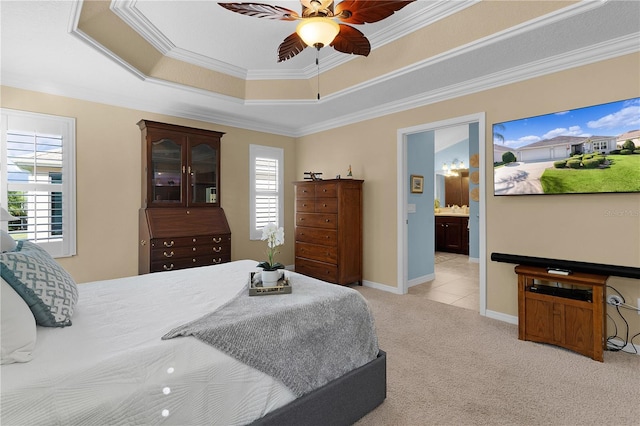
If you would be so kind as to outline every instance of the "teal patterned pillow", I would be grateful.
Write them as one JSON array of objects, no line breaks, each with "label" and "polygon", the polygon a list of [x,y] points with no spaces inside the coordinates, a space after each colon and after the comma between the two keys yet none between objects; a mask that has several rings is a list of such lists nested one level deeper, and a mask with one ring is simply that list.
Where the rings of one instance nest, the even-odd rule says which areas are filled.
[{"label": "teal patterned pillow", "polygon": [[77,286],[73,279],[46,251],[37,245],[28,241],[19,241],[15,251],[0,254],[0,275],[25,301],[33,313],[38,325],[50,327],[62,327],[71,325],[71,320],[78,297]]}]

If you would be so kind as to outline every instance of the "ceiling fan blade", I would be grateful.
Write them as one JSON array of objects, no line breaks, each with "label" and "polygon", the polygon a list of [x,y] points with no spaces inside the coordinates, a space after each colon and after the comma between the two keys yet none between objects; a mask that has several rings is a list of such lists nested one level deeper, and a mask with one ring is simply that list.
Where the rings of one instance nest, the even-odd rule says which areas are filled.
[{"label": "ceiling fan blade", "polygon": [[369,55],[371,48],[369,40],[364,35],[364,34],[355,28],[344,24],[340,24],[340,31],[336,37],[330,45],[340,52],[365,56]]},{"label": "ceiling fan blade", "polygon": [[396,1],[390,0],[386,1],[378,0],[346,0],[336,5],[334,15],[339,18],[342,22],[353,24],[361,24],[378,22],[392,15],[397,11],[416,0],[400,0]]},{"label": "ceiling fan blade", "polygon": [[280,45],[278,49],[278,62],[282,62],[292,58],[304,50],[307,46],[304,42],[296,32],[287,37]]},{"label": "ceiling fan blade", "polygon": [[279,20],[292,21],[299,18],[299,14],[292,10],[282,7],[273,5],[258,3],[217,3],[221,6],[233,12],[255,17]]}]

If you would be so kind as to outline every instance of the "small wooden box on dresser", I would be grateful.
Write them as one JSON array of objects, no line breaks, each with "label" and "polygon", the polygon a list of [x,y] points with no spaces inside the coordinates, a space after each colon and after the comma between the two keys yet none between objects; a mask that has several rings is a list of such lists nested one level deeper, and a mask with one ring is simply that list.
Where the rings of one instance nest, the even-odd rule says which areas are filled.
[{"label": "small wooden box on dresser", "polygon": [[334,180],[308,181],[294,182],[296,199],[295,204],[295,271],[322,280],[342,285],[357,283],[362,284],[362,254],[363,248],[362,214],[363,210],[362,199],[362,180],[338,179]]},{"label": "small wooden box on dresser", "polygon": [[220,139],[224,133],[154,122],[142,119],[138,124],[142,132],[142,206],[139,212],[139,274],[215,264],[231,261],[231,232],[224,212],[220,205]]}]

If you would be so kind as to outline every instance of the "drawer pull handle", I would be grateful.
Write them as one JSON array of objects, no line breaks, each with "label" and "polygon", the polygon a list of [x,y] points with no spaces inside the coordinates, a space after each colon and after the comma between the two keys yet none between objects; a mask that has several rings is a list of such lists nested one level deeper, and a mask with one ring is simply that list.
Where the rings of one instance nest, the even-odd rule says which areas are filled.
[{"label": "drawer pull handle", "polygon": [[327,204],[325,203],[324,202],[323,207],[327,207]]},{"label": "drawer pull handle", "polygon": [[174,243],[173,239],[170,243],[166,243],[168,242],[164,241],[164,246],[167,247],[173,247]]},{"label": "drawer pull handle", "polygon": [[197,242],[197,240],[198,239],[194,238],[193,237],[192,242],[196,243],[194,242]]},{"label": "drawer pull handle", "polygon": [[327,190],[328,189],[323,189],[323,193],[324,191],[326,194]]},{"label": "drawer pull handle", "polygon": [[165,250],[163,253],[163,254],[165,257],[170,258],[174,256],[174,252],[172,251],[169,253],[168,254]]},{"label": "drawer pull handle", "polygon": [[328,223],[330,222],[330,219],[326,219],[325,222]]},{"label": "drawer pull handle", "polygon": [[305,218],[300,218],[300,221],[303,221],[304,219]]},{"label": "drawer pull handle", "polygon": [[168,266],[165,264],[163,265],[163,269],[166,271],[172,270],[174,267],[174,266],[171,262],[170,266]]},{"label": "drawer pull handle", "polygon": [[196,263],[197,261],[197,259],[193,258],[192,261],[192,263]]},{"label": "drawer pull handle", "polygon": [[144,246],[146,245],[146,240],[141,240],[140,243],[143,247]]},{"label": "drawer pull handle", "polygon": [[217,253],[220,253],[222,251],[222,247],[213,247],[213,251]]},{"label": "drawer pull handle", "polygon": [[213,240],[216,243],[220,243],[222,240],[221,236],[220,238],[218,238],[214,237]]},{"label": "drawer pull handle", "polygon": [[303,203],[303,207],[307,207],[307,204],[305,203]]},{"label": "drawer pull handle", "polygon": [[220,258],[219,257],[216,261],[215,257],[213,260],[212,258],[212,261],[214,264],[218,264],[222,262],[222,259]]},{"label": "drawer pull handle", "polygon": [[192,250],[194,252],[197,250],[196,247],[193,247]]}]

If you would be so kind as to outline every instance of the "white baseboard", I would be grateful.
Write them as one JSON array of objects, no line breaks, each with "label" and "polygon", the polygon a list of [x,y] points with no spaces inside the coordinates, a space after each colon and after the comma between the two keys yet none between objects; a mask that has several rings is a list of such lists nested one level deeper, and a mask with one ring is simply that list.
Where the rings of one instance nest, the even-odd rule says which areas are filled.
[{"label": "white baseboard", "polygon": [[402,293],[398,287],[393,287],[375,282],[364,280],[362,282],[364,286],[392,293],[401,295]]},{"label": "white baseboard", "polygon": [[[363,284],[364,286],[396,294],[403,294],[398,287],[393,287],[375,282],[363,280]],[[430,281],[435,280],[435,274],[428,274],[408,281],[408,288],[417,285]]]},{"label": "white baseboard", "polygon": [[435,273],[431,273],[433,274],[429,274],[416,278],[412,279],[407,282],[408,287],[411,287],[417,285],[422,284],[426,282],[432,281],[436,278]]},{"label": "white baseboard", "polygon": [[506,314],[499,312],[488,310],[486,310],[485,316],[489,318],[495,319],[512,324],[518,325],[518,317],[516,316]]}]

